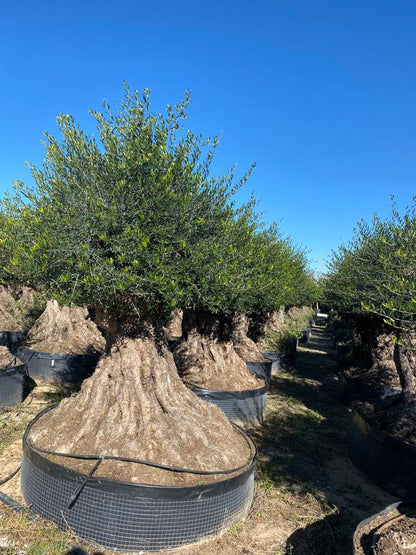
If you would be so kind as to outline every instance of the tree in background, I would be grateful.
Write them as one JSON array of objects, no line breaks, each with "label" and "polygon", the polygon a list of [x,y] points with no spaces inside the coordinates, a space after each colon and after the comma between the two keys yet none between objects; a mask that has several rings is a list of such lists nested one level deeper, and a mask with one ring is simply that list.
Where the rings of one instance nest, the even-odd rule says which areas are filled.
[{"label": "tree in background", "polygon": [[333,256],[325,282],[325,288],[328,302],[342,311],[356,313],[370,313],[378,316],[396,332],[394,360],[402,387],[401,416],[397,428],[411,425],[408,415],[414,416],[416,412],[416,279],[416,221],[415,206],[414,204],[401,216],[393,206],[391,217],[383,222],[376,215],[371,223],[359,222],[353,240],[346,246],[341,247]]}]

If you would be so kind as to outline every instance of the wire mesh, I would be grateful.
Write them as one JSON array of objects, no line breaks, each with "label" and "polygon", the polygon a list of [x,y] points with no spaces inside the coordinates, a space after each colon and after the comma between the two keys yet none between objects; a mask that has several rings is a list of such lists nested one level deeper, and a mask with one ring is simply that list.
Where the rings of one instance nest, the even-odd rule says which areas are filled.
[{"label": "wire mesh", "polygon": [[21,487],[26,503],[30,504],[32,511],[54,521],[63,529],[68,527],[82,538],[93,541],[109,549],[118,549],[128,551],[156,551],[173,548],[211,538],[219,534],[246,516],[253,498],[255,460],[240,475],[212,484],[184,487],[153,486],[121,482],[100,478],[91,478],[82,489],[75,503],[69,508],[70,500],[86,476],[51,461],[35,450],[26,440],[25,433],[21,479]]},{"label": "wire mesh", "polygon": [[202,399],[218,406],[226,415],[228,419],[244,427],[259,425],[263,423],[265,415],[266,406],[267,388],[263,387],[257,389],[244,391],[214,391],[193,387],[192,390]]},{"label": "wire mesh", "polygon": [[27,363],[29,376],[39,383],[42,382],[57,385],[64,385],[79,384],[93,373],[99,357],[99,354],[80,355],[44,353],[24,348],[19,350],[17,354],[21,360]]}]

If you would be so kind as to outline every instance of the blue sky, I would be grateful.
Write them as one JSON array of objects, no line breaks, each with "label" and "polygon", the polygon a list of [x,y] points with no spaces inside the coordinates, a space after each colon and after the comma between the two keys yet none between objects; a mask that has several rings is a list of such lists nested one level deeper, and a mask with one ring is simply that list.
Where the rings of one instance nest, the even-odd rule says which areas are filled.
[{"label": "blue sky", "polygon": [[322,272],[331,250],[350,239],[355,223],[362,218],[369,220],[375,212],[384,217],[390,213],[390,196],[395,195],[399,209],[410,203],[416,191],[416,0],[262,0],[160,1],[58,0],[20,1],[3,3],[0,18],[0,194],[12,189],[13,179],[32,182],[24,161],[40,165],[45,153],[41,141],[44,131],[57,134],[55,117],[59,112],[71,113],[84,129],[93,130],[88,108],[98,109],[103,98],[115,107],[123,92],[123,79],[136,89],[150,88],[155,112],[181,99],[188,88],[193,94],[188,120],[189,129],[209,135],[223,133],[224,137],[216,157],[215,170],[219,173],[236,163],[240,175],[256,160],[257,167],[239,197],[243,201],[253,192],[267,221],[277,221],[283,232],[308,250],[312,268]]}]

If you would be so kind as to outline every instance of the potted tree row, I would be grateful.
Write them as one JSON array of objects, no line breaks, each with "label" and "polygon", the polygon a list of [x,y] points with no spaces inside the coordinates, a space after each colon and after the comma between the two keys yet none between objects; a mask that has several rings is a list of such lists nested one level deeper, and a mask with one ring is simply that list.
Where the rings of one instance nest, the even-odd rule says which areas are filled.
[{"label": "potted tree row", "polygon": [[[200,399],[180,379],[175,362],[193,357],[192,343],[204,349],[223,349],[224,325],[233,315],[269,305],[272,310],[282,303],[282,291],[289,290],[296,276],[287,272],[285,281],[270,256],[286,245],[289,263],[296,253],[289,240],[282,240],[275,227],[263,229],[253,201],[237,209],[232,203],[232,195],[247,179],[250,171],[236,184],[233,172],[219,177],[211,176],[210,165],[219,140],[205,139],[183,128],[190,95],[161,115],[150,112],[149,92],[130,91],[126,85],[125,96],[115,114],[105,102],[103,112],[91,112],[97,123],[97,137],[86,135],[69,115],[58,115],[59,140],[47,134],[45,165],[32,168],[34,188],[18,182],[15,196],[4,200],[1,212],[6,221],[0,232],[3,268],[11,282],[28,283],[66,305],[89,306],[106,337],[105,351],[91,377],[84,381],[80,391],[39,415],[29,426],[24,437],[21,487],[24,497],[33,510],[108,548],[134,550],[166,549],[214,536],[245,516],[252,500],[256,448],[248,436],[228,420],[221,409]],[[186,332],[172,353],[165,331],[169,316],[174,308],[183,310]],[[244,365],[247,379],[254,379]],[[183,370],[193,366],[183,363]]]},{"label": "potted tree row", "polygon": [[[328,295],[333,305],[350,314],[372,314],[374,321],[384,323],[384,328],[389,330],[390,340],[379,334],[373,353],[374,364],[373,371],[381,367],[384,375],[395,372],[397,385],[390,394],[377,395],[371,402],[355,403],[349,442],[350,458],[374,481],[386,490],[402,499],[414,499],[416,494],[416,439],[415,435],[416,413],[416,280],[414,255],[416,248],[416,221],[415,206],[410,206],[401,216],[394,207],[390,217],[383,221],[376,216],[369,224],[361,222],[358,226],[353,240],[334,255],[326,281]],[[377,359],[381,352],[385,358],[385,352],[390,352],[389,364]],[[376,372],[373,379],[377,379]]]}]

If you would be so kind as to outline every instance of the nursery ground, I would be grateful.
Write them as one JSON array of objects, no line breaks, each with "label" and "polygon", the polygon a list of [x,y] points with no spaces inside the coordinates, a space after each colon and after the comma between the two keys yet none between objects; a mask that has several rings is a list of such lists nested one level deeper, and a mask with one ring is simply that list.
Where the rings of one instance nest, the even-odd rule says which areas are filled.
[{"label": "nursery ground", "polygon": [[[252,431],[260,450],[254,501],[247,519],[235,525],[220,538],[194,546],[186,547],[169,552],[181,555],[348,555],[352,552],[352,536],[356,526],[364,518],[378,511],[395,500],[365,479],[352,465],[347,457],[346,442],[351,412],[337,401],[338,380],[331,338],[323,324],[314,326],[308,346],[299,347],[295,371],[273,375],[267,401],[267,415],[263,426]],[[6,555],[67,555],[71,554],[108,555],[114,552],[83,544],[68,533],[62,533],[52,524],[31,520],[0,503],[0,552]],[[56,399],[59,392],[47,390],[36,394],[31,403],[0,411],[0,480],[19,464],[21,438],[25,425],[43,406]],[[0,487],[0,491],[22,503],[18,476]]]}]

